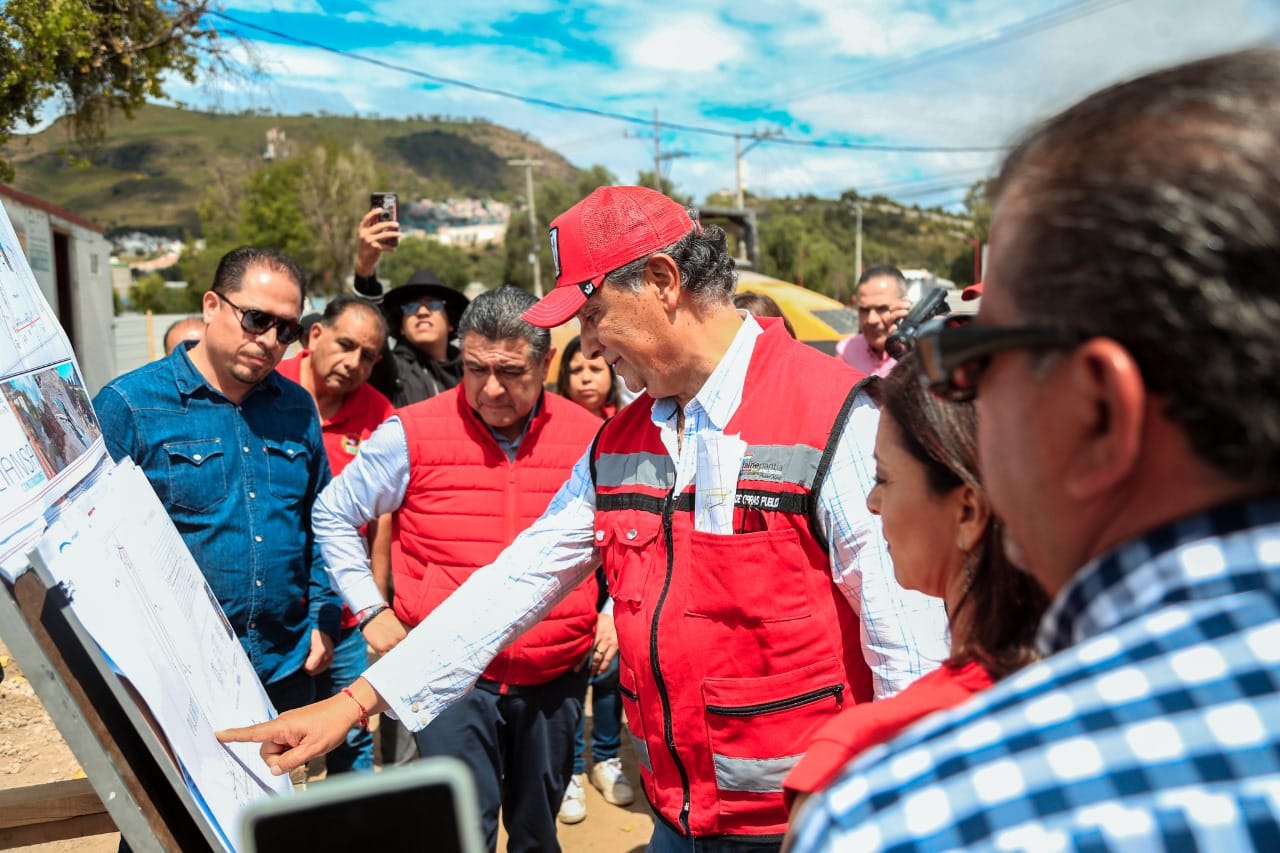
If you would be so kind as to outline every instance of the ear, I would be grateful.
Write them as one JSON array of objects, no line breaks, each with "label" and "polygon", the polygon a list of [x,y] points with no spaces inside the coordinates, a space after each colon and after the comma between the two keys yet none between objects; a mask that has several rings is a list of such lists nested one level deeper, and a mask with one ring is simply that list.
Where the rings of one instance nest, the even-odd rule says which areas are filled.
[{"label": "ear", "polygon": [[545,385],[548,379],[550,367],[557,351],[555,347],[551,346],[541,361],[539,368],[541,372],[541,383]]},{"label": "ear", "polygon": [[323,322],[317,321],[311,327],[308,334],[307,347],[309,349],[314,349],[314,346],[318,339],[323,334],[322,323]]},{"label": "ear", "polygon": [[213,321],[213,317],[219,306],[221,301],[214,291],[210,290],[205,292],[202,298],[202,308],[203,322],[207,325]]},{"label": "ear", "polygon": [[645,281],[656,287],[664,308],[669,312],[674,311],[677,307],[682,289],[682,282],[679,270],[675,262],[669,255],[659,253],[650,257],[646,265],[644,275]]},{"label": "ear", "polygon": [[1139,461],[1148,395],[1137,363],[1126,349],[1111,339],[1099,338],[1088,341],[1072,352],[1068,366],[1068,382],[1064,384],[1064,393],[1072,395],[1076,402],[1072,408],[1080,414],[1073,447],[1069,449],[1064,485],[1069,495],[1078,500],[1086,500],[1113,489],[1133,473]]},{"label": "ear", "polygon": [[965,483],[955,489],[954,496],[956,503],[956,545],[962,552],[968,552],[974,549],[981,541],[991,522],[992,514],[990,504],[984,492],[973,485]]}]

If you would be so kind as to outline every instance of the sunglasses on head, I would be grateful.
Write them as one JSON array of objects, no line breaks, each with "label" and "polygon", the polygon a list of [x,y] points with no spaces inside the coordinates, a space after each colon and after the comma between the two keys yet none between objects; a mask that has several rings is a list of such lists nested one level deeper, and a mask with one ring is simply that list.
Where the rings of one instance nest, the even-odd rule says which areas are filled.
[{"label": "sunglasses on head", "polygon": [[438,313],[444,311],[446,306],[443,300],[432,298],[407,302],[400,307],[405,316],[410,316],[417,313],[420,308],[425,307],[429,312]]},{"label": "sunglasses on head", "polygon": [[915,339],[915,349],[919,357],[925,383],[934,394],[944,399],[956,402],[972,401],[976,396],[978,383],[992,356],[1000,352],[1012,349],[1046,349],[1074,347],[1089,337],[1080,332],[1030,326],[995,327],[976,324],[971,316],[955,315],[932,320],[920,327]]},{"label": "sunglasses on head", "polygon": [[248,309],[240,307],[222,293],[215,291],[219,299],[225,302],[239,314],[241,328],[254,335],[263,335],[273,328],[275,329],[277,342],[283,345],[291,344],[300,337],[302,328],[298,320],[285,319],[268,312],[257,309]]}]

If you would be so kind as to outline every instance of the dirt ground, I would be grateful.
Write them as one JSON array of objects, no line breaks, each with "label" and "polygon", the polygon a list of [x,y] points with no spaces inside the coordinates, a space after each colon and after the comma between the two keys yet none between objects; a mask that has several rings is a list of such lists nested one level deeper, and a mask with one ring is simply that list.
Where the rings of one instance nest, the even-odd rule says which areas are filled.
[{"label": "dirt ground", "polygon": [[[22,673],[20,663],[12,658],[7,648],[0,641],[0,663],[4,670],[4,679],[0,686],[0,790],[83,777],[83,772]],[[624,808],[607,804],[595,789],[587,785],[587,819],[574,826],[559,825],[559,835],[564,853],[639,853],[647,844],[653,828],[653,814],[642,796],[631,806]],[[113,833],[85,838],[19,848],[36,853],[114,853],[118,847],[118,834]],[[623,766],[639,793],[638,777],[632,753],[624,737]],[[505,850],[505,837],[500,836],[498,850]],[[309,785],[324,785],[323,780],[312,780]]]}]

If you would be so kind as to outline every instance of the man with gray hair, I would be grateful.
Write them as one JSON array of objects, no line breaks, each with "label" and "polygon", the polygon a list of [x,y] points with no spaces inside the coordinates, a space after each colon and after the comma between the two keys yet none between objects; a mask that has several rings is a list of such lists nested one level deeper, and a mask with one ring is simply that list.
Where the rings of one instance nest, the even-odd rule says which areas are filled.
[{"label": "man with gray hair", "polygon": [[466,693],[476,673],[495,653],[603,566],[615,608],[620,690],[644,790],[657,816],[650,851],[777,851],[787,819],[781,781],[816,728],[848,705],[894,694],[947,656],[942,602],[898,587],[878,524],[864,501],[873,481],[877,410],[859,386],[862,375],[789,336],[779,318],[757,318],[733,308],[734,264],[723,229],[695,221],[681,204],[645,187],[601,187],[550,223],[557,287],[522,316],[546,329],[578,317],[585,357],[603,357],[632,390],[647,393],[607,421],[543,516],[351,687],[353,701],[321,703],[255,727],[221,733],[221,738],[264,741],[263,756],[277,774],[334,745],[363,709],[391,708],[412,727],[426,725]]},{"label": "man with gray hair", "polygon": [[[390,650],[480,567],[489,563],[542,512],[598,430],[600,422],[576,404],[542,390],[553,355],[549,333],[520,318],[537,300],[522,289],[505,287],[479,295],[464,311],[458,325],[463,376],[461,386],[401,409],[361,445],[360,452],[317,501],[313,515],[316,534],[335,584],[353,610],[366,640],[381,654]],[[489,848],[496,844],[499,808],[514,850],[557,850],[555,817],[571,774],[574,742],[595,634],[597,585],[592,577],[489,663],[473,691],[415,735],[421,756],[453,755],[464,761],[475,776]],[[394,513],[392,575],[396,593],[392,609],[375,583],[358,528],[385,513]]]}]

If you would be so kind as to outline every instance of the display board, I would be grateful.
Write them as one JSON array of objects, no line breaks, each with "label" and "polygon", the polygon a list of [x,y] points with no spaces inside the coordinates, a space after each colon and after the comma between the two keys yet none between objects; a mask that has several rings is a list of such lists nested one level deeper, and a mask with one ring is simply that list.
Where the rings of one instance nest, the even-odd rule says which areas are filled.
[{"label": "display board", "polygon": [[288,779],[271,776],[252,745],[223,746],[213,735],[214,730],[260,722],[274,714],[263,688],[194,561],[142,472],[127,461],[116,466],[106,452],[99,426],[67,337],[40,291],[4,210],[0,212],[0,441],[0,631],[118,827],[135,850],[232,850],[241,812],[254,801],[291,791]]}]

